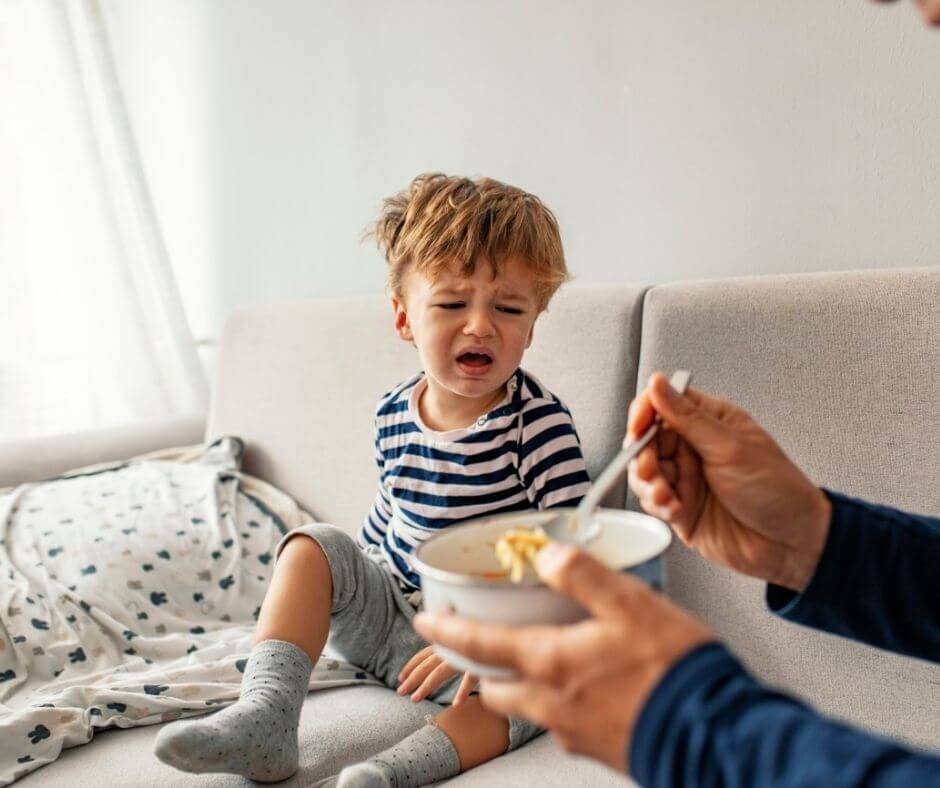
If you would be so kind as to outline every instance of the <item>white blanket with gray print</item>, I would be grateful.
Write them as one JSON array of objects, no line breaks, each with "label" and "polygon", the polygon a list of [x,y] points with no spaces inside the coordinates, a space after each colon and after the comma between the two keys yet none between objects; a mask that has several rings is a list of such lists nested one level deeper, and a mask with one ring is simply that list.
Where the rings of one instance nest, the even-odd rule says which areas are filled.
[{"label": "white blanket with gray print", "polygon": [[[253,625],[271,575],[274,548],[285,531],[311,519],[285,495],[238,471],[242,442],[229,437],[181,459],[146,459],[16,488],[0,495],[0,785],[5,785],[57,758],[62,749],[88,743],[97,729],[146,725],[203,713],[236,700]],[[311,677],[310,689],[375,681],[349,664],[321,657]]]}]

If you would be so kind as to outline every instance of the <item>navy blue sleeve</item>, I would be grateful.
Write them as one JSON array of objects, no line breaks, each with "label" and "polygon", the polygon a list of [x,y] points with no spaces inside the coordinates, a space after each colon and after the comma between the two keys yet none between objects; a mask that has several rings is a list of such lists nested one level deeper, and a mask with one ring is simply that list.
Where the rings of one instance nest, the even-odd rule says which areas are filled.
[{"label": "navy blue sleeve", "polygon": [[770,609],[787,620],[843,636],[898,653],[940,663],[940,519],[905,513],[888,507],[871,504],[825,490],[832,504],[832,514],[827,542],[813,577],[801,594],[769,584],[766,599]]},{"label": "navy blue sleeve", "polygon": [[891,788],[940,785],[940,759],[905,749],[897,744],[823,718],[793,698],[768,689],[753,679],[722,645],[713,643],[695,648],[674,664],[646,702],[638,720],[628,753],[631,775],[644,788],[677,788],[681,786],[736,786],[753,788],[803,786]]}]

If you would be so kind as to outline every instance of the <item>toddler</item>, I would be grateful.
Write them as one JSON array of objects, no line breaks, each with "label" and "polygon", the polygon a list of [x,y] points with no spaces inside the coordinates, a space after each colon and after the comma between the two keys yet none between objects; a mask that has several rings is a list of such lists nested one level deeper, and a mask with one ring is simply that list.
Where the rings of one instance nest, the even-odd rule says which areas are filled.
[{"label": "toddler", "polygon": [[428,725],[371,760],[345,768],[338,777],[338,786],[415,786],[446,779],[525,743],[540,731],[528,722],[503,718],[485,709],[473,692],[475,678],[458,676],[410,627],[420,600],[420,580],[411,563],[415,548],[438,531],[469,518],[506,512],[576,505],[590,484],[570,413],[556,396],[519,366],[538,317],[568,274],[554,215],[533,195],[490,179],[471,180],[435,174],[418,176],[405,191],[387,200],[373,233],[387,260],[396,333],[416,347],[423,370],[380,398],[375,417],[375,447],[380,479],[376,498],[355,542],[339,528],[316,523],[293,530],[279,544],[273,578],[261,610],[238,702],[207,719],[175,723],[161,730],[154,749],[160,759],[186,771],[237,773],[261,782],[287,779],[298,767],[297,725],[312,666],[329,638],[334,651],[416,701],[427,698],[448,707]]}]

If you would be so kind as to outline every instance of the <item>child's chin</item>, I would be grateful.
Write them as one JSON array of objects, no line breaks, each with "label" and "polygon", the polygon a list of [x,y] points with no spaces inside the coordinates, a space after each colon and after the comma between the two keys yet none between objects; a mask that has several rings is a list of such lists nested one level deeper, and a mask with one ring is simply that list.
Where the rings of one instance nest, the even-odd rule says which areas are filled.
[{"label": "child's chin", "polygon": [[474,378],[470,379],[464,378],[456,381],[450,386],[451,390],[460,395],[466,397],[479,397],[491,392],[494,387],[491,381],[487,375],[485,378]]},{"label": "child's chin", "polygon": [[474,398],[483,396],[487,394],[492,390],[492,386],[482,381],[476,382],[475,380],[475,384],[467,384],[455,386],[454,389],[461,396]]}]

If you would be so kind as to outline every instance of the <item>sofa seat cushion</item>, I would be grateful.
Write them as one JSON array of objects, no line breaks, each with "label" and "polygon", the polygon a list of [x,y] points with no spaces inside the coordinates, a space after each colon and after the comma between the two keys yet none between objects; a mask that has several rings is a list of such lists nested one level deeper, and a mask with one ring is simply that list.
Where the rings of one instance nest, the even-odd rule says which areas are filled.
[{"label": "sofa seat cushion", "polygon": [[[344,765],[365,759],[395,743],[423,725],[428,714],[436,714],[441,708],[430,702],[413,703],[386,688],[371,686],[352,686],[309,693],[300,721],[300,770],[282,786],[309,786],[339,771]],[[240,777],[219,774],[197,775],[180,772],[158,761],[151,752],[160,725],[125,730],[109,730],[97,735],[91,745],[68,750],[60,759],[17,782],[26,788],[75,788],[79,786],[121,785],[130,788],[162,788],[169,785],[202,788],[244,787],[248,782]],[[590,761],[566,755],[545,735],[516,751],[458,777],[454,782],[459,785],[502,786],[630,786],[632,781]]]}]

